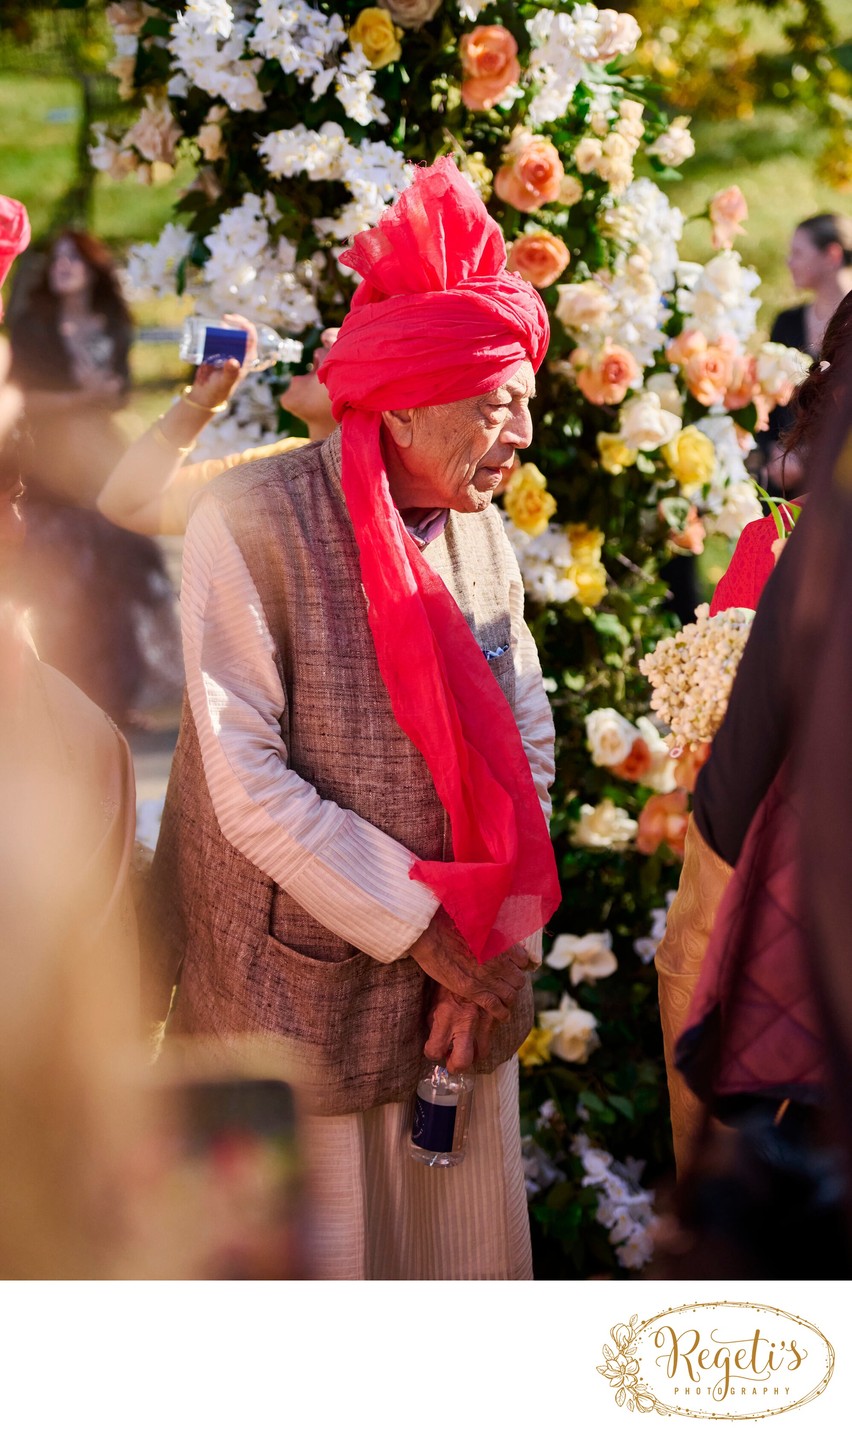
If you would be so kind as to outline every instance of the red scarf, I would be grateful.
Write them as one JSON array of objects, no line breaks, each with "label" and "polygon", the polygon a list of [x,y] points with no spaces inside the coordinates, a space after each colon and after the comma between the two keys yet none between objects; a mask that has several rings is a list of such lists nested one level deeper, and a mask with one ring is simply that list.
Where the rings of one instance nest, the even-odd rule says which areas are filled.
[{"label": "red scarf", "polygon": [[505,269],[505,248],[499,228],[449,157],[419,175],[374,230],[358,236],[341,261],[363,276],[340,334],[319,371],[342,427],[342,484],[359,548],[362,579],[378,661],[397,722],[423,755],[451,823],[454,861],[415,861],[409,874],[432,889],[481,963],[542,928],[560,901],[558,877],[547,829],[514,716],[458,606],[408,534],[391,497],[381,445],[381,411],[437,405],[489,393],[511,378],[526,359],[538,370],[546,352],[550,332],[545,307],[533,287]]}]

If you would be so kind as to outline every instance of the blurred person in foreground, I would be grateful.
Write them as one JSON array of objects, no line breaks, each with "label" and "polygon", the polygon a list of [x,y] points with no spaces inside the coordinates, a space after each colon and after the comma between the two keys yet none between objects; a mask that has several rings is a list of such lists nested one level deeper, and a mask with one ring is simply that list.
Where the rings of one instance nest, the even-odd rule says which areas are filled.
[{"label": "blurred person in foreground", "polygon": [[[675,1046],[684,1027],[702,974],[705,986],[711,971],[721,962],[722,946],[715,933],[709,959],[707,951],[719,907],[742,848],[744,829],[768,798],[768,791],[792,741],[782,705],[776,703],[772,686],[754,691],[749,711],[739,705],[716,739],[706,774],[697,774],[695,812],[687,837],[683,873],[663,941],[656,954],[676,1155],[681,1171],[686,1168],[690,1148],[702,1121],[702,1107],[675,1065]],[[842,300],[826,329],[821,354],[794,396],[786,445],[800,456],[810,489],[813,465],[819,466],[826,439],[845,401],[845,375],[852,358],[852,292]],[[787,541],[780,539],[772,515],[748,524],[740,537],[728,569],[716,587],[710,611],[713,615],[729,608],[755,609]],[[760,738],[760,760],[750,754],[755,734]],[[738,711],[741,717],[739,729],[734,727]]]},{"label": "blurred person in foreground", "polygon": [[[852,216],[835,213],[823,213],[804,220],[796,228],[790,242],[787,264],[796,289],[813,292],[813,300],[782,311],[773,322],[770,340],[798,350],[816,360],[820,357],[826,329],[839,304],[852,290]],[[806,485],[804,463],[795,446],[785,442],[794,418],[792,406],[777,406],[772,412],[762,444],[769,462],[768,475],[773,491],[787,495],[798,495]]]},{"label": "blurred person in foreground", "polygon": [[182,682],[179,635],[172,589],[157,545],[110,524],[97,510],[97,493],[128,444],[114,413],[126,404],[130,383],[128,359],[133,327],[108,250],[97,239],[81,231],[64,231],[51,245],[40,280],[13,310],[10,325],[13,380],[23,393],[25,422],[29,440],[26,464],[29,520],[18,599],[29,610],[31,627],[43,659],[63,671],[122,727],[145,723],[145,711],[177,702]]},{"label": "blurred person in foreground", "polygon": [[308,438],[289,437],[220,458],[193,463],[186,462],[203,430],[216,413],[224,411],[250,367],[255,340],[253,325],[239,315],[225,315],[227,323],[245,328],[250,338],[244,366],[229,358],[222,366],[201,365],[173,406],[156,420],[125,452],[98,495],[98,508],[111,522],[144,535],[184,535],[193,504],[206,486],[220,474],[241,464],[282,455],[306,444],[327,438],[335,427],[329,396],[315,373],[338,333],[333,329],[324,330],[308,373],[293,376],[281,400],[281,407],[308,426]]},{"label": "blurred person in foreground", "polygon": [[[364,277],[342,328],[319,371],[341,425],[324,442],[233,470],[208,487],[193,510],[187,533],[182,598],[188,693],[153,873],[161,1007],[181,969],[168,1032],[204,1036],[213,1051],[225,1051],[246,1032],[266,1043],[270,1068],[294,1064],[311,1110],[305,1130],[320,1276],[328,1278],[529,1278],[531,1255],[520,1148],[517,1053],[533,1018],[529,971],[540,955],[540,930],[560,898],[546,818],[553,770],[553,726],[534,645],[523,619],[523,585],[492,496],[532,433],[528,407],[548,339],[546,311],[533,287],[506,270],[503,237],[471,188],[448,158],[421,172],[376,228],[357,237],[344,260]],[[410,1104],[426,1047],[429,1059],[479,1071],[467,1156],[455,1169],[429,1169],[407,1157]]]},{"label": "blurred person in foreground", "polygon": [[[133,771],[126,743],[106,716],[61,674],[38,658],[17,603],[19,566],[25,562],[23,488],[10,443],[21,402],[20,392],[7,380],[0,389],[0,439],[6,442],[0,467],[0,988],[0,1271],[5,1278],[103,1277],[109,1274],[121,1230],[119,1194],[128,1108],[122,1101],[123,1064],[138,1035],[138,960],[135,923],[128,884],[135,821]],[[25,210],[15,202],[0,196],[0,279],[30,238]]]}]

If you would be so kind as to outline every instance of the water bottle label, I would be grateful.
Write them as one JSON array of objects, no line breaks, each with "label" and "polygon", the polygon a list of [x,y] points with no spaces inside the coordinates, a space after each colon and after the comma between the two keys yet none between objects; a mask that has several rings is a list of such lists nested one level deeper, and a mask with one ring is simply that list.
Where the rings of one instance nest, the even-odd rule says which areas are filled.
[{"label": "water bottle label", "polygon": [[248,337],[245,331],[240,329],[232,329],[208,325],[205,330],[204,347],[201,363],[216,365],[221,365],[230,358],[235,358],[241,366],[245,359]]},{"label": "water bottle label", "polygon": [[430,1103],[417,1095],[415,1099],[412,1132],[412,1142],[417,1146],[434,1153],[452,1153],[457,1108],[453,1105],[438,1105]]}]

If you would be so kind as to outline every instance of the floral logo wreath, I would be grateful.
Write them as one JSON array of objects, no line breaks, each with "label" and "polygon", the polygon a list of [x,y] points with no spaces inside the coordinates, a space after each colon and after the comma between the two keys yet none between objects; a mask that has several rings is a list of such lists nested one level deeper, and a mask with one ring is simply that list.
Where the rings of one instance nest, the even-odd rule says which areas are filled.
[{"label": "floral logo wreath", "polygon": [[609,1331],[616,1349],[607,1344],[603,1345],[604,1364],[597,1366],[597,1371],[607,1379],[614,1390],[615,1401],[618,1406],[642,1413],[656,1412],[666,1417],[673,1411],[655,1397],[639,1378],[639,1363],[636,1357],[636,1346],[638,1315],[633,1315],[627,1324],[617,1324]]}]

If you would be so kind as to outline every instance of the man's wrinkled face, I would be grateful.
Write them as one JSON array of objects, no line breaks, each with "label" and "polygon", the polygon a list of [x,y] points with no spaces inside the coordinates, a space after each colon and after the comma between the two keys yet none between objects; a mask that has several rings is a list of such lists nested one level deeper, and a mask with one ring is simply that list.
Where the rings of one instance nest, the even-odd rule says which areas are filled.
[{"label": "man's wrinkled face", "polygon": [[404,431],[388,423],[395,451],[391,486],[401,507],[441,507],[463,512],[483,511],[512,468],[517,450],[528,447],[533,436],[528,404],[536,392],[533,366],[526,360],[511,378],[494,391],[481,396],[411,411],[411,425]]}]

